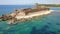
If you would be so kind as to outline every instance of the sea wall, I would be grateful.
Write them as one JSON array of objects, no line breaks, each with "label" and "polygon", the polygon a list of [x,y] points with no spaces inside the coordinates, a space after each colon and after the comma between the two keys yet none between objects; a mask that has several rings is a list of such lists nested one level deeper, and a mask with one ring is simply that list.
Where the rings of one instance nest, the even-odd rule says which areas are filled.
[{"label": "sea wall", "polygon": [[22,15],[17,15],[14,17],[8,16],[6,15],[5,17],[5,15],[1,17],[1,21],[5,20],[3,21],[9,21],[6,23],[11,24],[15,24],[21,21],[25,21],[30,20],[36,17],[38,17],[49,14],[51,13],[51,10],[44,10],[42,11],[40,11],[27,14],[29,15],[20,16]]},{"label": "sea wall", "polygon": [[26,19],[28,20],[29,19],[33,19],[31,18],[39,16],[49,14],[51,13],[51,10],[47,10],[45,11],[40,11],[28,14],[29,15],[23,16],[18,16],[14,17],[18,19],[16,20],[22,20],[22,21]]}]

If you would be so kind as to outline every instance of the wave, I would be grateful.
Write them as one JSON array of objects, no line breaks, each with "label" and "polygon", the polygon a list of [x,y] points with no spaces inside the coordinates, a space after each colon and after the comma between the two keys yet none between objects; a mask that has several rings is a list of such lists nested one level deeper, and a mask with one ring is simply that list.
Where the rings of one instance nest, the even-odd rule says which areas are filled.
[{"label": "wave", "polygon": [[51,10],[49,11],[56,12],[60,12],[60,10]]}]

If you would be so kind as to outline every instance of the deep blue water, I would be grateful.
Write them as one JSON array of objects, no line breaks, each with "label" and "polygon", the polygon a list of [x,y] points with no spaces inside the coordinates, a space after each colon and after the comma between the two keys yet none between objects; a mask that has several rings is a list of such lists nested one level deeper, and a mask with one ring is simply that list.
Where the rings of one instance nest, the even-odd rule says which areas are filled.
[{"label": "deep blue water", "polygon": [[2,14],[6,14],[14,11],[14,9],[18,9],[27,8],[32,8],[34,6],[30,5],[0,5],[0,16]]},{"label": "deep blue water", "polygon": [[[52,12],[52,13],[48,15],[42,16],[38,18],[35,18],[35,19],[23,22],[18,22],[20,23],[14,25],[10,24],[12,25],[6,24],[9,22],[4,21],[0,21],[0,34],[60,34],[60,8],[55,8],[57,7],[53,8],[55,7],[50,7],[50,10],[55,10],[53,11]],[[28,5],[0,5],[0,16],[2,14],[6,14],[13,11],[15,9],[28,8],[32,8],[34,6],[30,5],[32,6]]]}]

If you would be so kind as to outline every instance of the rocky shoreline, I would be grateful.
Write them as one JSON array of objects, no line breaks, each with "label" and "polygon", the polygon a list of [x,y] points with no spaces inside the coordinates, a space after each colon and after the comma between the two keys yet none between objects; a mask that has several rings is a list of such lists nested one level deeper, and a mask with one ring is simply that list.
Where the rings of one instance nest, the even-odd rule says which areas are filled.
[{"label": "rocky shoreline", "polygon": [[23,21],[32,20],[34,18],[38,17],[49,14],[51,13],[50,9],[49,11],[44,11],[40,13],[36,13],[40,15],[32,14],[36,16],[28,15],[30,17],[25,16],[21,18],[19,16],[15,17],[4,15],[0,16],[0,21],[7,21],[9,25],[10,24],[15,24],[19,21]]},{"label": "rocky shoreline", "polygon": [[42,15],[46,15],[51,13],[51,9],[50,11],[49,8],[44,7],[39,5],[40,4],[35,4],[35,7],[33,8],[29,8],[18,10],[14,10],[14,12],[7,15],[3,14],[4,15],[0,16],[0,21],[8,21],[8,24],[15,24],[19,21],[25,21],[30,20],[34,18]]}]

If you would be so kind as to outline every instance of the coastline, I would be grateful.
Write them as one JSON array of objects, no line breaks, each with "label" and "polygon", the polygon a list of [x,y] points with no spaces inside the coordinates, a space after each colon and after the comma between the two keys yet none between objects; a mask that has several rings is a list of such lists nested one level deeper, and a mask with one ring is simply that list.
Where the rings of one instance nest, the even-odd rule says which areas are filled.
[{"label": "coastline", "polygon": [[[10,20],[8,21],[9,23],[7,24],[13,24],[11,23],[16,24],[18,22],[23,21],[30,20],[34,18],[35,17],[39,17],[45,15],[47,15],[51,13],[51,10],[47,11],[49,10],[45,11],[42,11],[34,13],[24,16],[18,16],[14,17],[18,20],[14,22],[14,20]],[[32,16],[32,14],[33,14],[33,15]]]},{"label": "coastline", "polygon": [[13,12],[6,15],[4,14],[2,14],[1,18],[0,16],[1,21],[8,21],[8,24],[15,24],[19,21],[24,21],[33,19],[33,18],[41,16],[46,15],[51,13],[51,10],[48,8],[44,6],[40,6],[37,2],[33,8],[31,8],[19,9],[15,9]]}]

